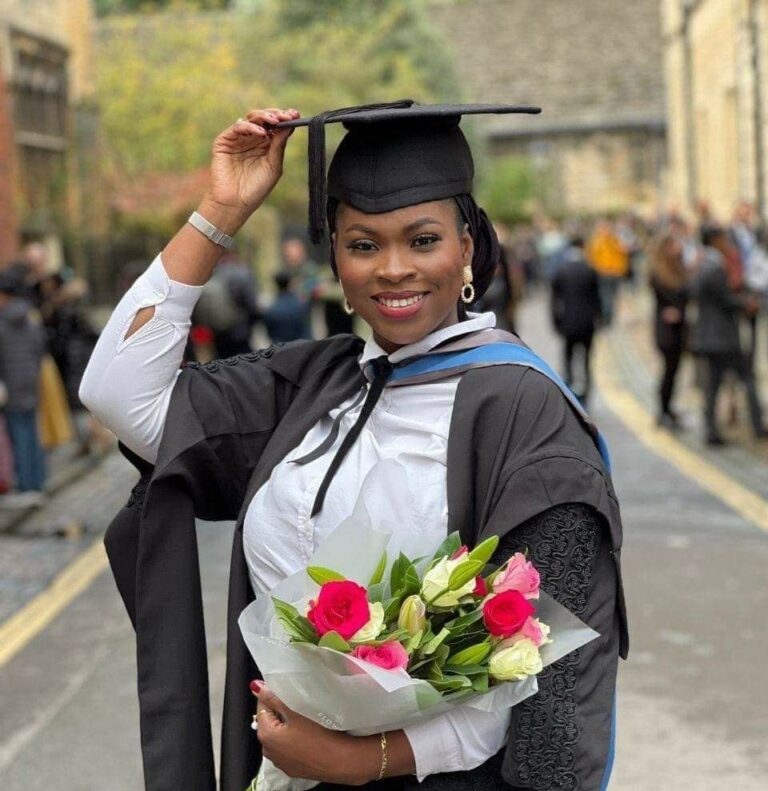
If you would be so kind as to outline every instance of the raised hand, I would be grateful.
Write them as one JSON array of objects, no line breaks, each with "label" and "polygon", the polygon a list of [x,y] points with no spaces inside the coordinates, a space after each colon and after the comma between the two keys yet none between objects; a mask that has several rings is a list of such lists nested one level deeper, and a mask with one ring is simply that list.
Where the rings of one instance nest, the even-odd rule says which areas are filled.
[{"label": "raised hand", "polygon": [[281,176],[285,146],[293,129],[274,129],[279,122],[299,118],[299,111],[271,108],[250,110],[245,116],[219,134],[215,139],[212,148],[211,174],[210,187],[206,196],[207,200],[247,217],[265,200]]}]

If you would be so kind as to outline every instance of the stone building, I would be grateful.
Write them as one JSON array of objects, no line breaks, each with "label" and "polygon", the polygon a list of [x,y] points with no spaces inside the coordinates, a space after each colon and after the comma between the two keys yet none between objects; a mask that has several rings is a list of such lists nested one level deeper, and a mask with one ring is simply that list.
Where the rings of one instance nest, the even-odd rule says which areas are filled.
[{"label": "stone building", "polygon": [[26,238],[39,238],[49,243],[54,259],[61,257],[61,238],[63,227],[79,216],[85,203],[75,173],[78,167],[74,142],[83,118],[75,109],[84,105],[94,92],[91,35],[92,8],[90,0],[4,0],[0,6],[0,266],[8,261]]},{"label": "stone building", "polygon": [[522,154],[532,157],[549,183],[548,204],[557,211],[592,213],[629,209],[654,210],[659,197],[665,160],[665,110],[659,0],[578,0],[462,0],[432,5],[428,10],[443,31],[452,52],[463,95],[467,101],[537,104],[544,110],[540,116],[498,116],[475,125],[482,135],[487,135],[492,154]]},{"label": "stone building", "polygon": [[744,199],[755,204],[763,218],[767,217],[766,195],[768,172],[766,165],[768,140],[768,0],[662,0],[665,49],[665,68],[668,91],[669,147],[669,198],[682,210],[691,212],[699,202],[706,202],[720,220],[727,220],[738,203]]}]

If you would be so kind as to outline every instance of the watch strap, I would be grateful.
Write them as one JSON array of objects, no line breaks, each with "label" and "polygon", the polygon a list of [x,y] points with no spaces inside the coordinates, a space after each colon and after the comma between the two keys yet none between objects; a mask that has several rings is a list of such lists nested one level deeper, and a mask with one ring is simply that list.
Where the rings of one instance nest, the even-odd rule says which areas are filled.
[{"label": "watch strap", "polygon": [[216,227],[196,211],[193,211],[187,222],[208,238],[212,242],[229,250],[234,245],[234,239]]}]

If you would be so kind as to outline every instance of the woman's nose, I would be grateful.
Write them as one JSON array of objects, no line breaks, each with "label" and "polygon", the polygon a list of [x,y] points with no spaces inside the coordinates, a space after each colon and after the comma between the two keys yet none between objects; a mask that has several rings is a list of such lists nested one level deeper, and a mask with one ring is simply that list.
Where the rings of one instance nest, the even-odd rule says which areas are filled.
[{"label": "woman's nose", "polygon": [[411,262],[410,257],[395,249],[384,251],[380,257],[376,273],[378,277],[389,282],[396,283],[411,278],[415,275],[415,268]]}]

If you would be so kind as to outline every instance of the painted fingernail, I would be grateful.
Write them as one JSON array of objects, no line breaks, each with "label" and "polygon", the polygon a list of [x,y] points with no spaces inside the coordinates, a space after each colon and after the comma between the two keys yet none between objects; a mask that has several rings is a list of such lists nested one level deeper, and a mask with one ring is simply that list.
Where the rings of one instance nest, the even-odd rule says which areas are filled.
[{"label": "painted fingernail", "polygon": [[254,695],[258,695],[260,693],[263,686],[263,681],[257,680],[252,680],[249,686],[251,691]]}]

